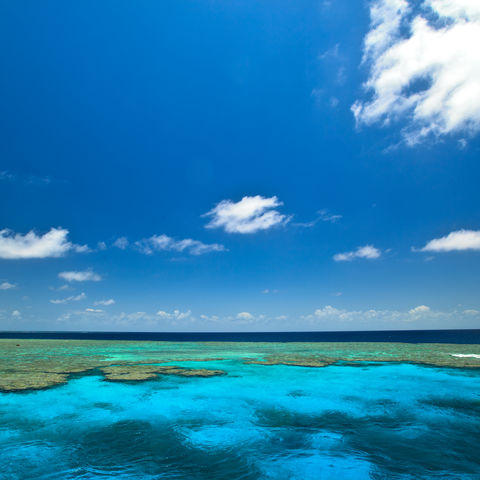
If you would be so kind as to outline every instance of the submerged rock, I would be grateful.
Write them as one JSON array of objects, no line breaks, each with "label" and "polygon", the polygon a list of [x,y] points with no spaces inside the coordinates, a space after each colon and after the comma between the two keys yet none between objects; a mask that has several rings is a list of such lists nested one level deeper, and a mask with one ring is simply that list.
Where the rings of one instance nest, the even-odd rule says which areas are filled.
[{"label": "submerged rock", "polygon": [[175,366],[136,365],[115,365],[101,368],[106,380],[111,381],[142,381],[156,378],[160,375],[173,375],[191,377],[208,377],[226,374],[221,370],[195,369],[184,368]]}]

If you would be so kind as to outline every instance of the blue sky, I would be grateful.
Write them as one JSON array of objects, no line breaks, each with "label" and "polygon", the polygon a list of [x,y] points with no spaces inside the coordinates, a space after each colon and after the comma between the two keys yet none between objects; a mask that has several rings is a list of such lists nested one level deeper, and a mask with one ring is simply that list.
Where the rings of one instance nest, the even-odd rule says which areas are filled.
[{"label": "blue sky", "polygon": [[470,47],[480,40],[480,8],[465,0],[379,0],[371,2],[323,1],[143,1],[21,2],[0,5],[0,89],[0,198],[0,329],[196,331],[285,330],[341,330],[480,327],[480,163],[480,54]]}]

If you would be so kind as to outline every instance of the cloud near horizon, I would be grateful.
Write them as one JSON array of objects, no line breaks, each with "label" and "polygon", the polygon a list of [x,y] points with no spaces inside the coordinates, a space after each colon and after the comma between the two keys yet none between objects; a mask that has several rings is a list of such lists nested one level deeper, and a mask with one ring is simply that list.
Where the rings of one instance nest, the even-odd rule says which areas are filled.
[{"label": "cloud near horizon", "polygon": [[351,261],[357,258],[374,259],[378,259],[381,255],[381,251],[372,245],[364,245],[366,246],[359,247],[355,250],[347,252],[339,253],[334,255],[333,258],[336,261]]},{"label": "cloud near horizon", "polygon": [[280,213],[276,208],[283,205],[276,196],[268,198],[258,195],[254,196],[244,196],[240,201],[236,202],[229,200],[222,200],[211,210],[202,216],[212,218],[205,227],[210,229],[217,228],[223,228],[225,232],[232,233],[249,234],[268,229],[288,223],[291,217]]},{"label": "cloud near horizon", "polygon": [[317,328],[323,325],[333,325],[350,330],[366,328],[389,329],[393,327],[401,329],[403,325],[411,325],[415,324],[417,328],[455,328],[461,325],[468,328],[472,328],[472,321],[480,320],[480,311],[473,309],[456,310],[446,311],[436,311],[425,305],[420,305],[406,311],[385,309],[383,310],[372,309],[368,310],[354,310],[340,309],[327,305],[302,318],[310,323],[312,327],[316,326]]},{"label": "cloud near horizon", "polygon": [[0,230],[0,258],[5,259],[26,259],[55,258],[62,257],[71,251],[82,252],[90,251],[87,245],[76,245],[67,240],[69,230],[61,228],[52,228],[46,233],[40,236],[32,230],[24,235],[19,233],[15,233],[8,229]]},{"label": "cloud near horizon", "polygon": [[189,310],[182,312],[180,310],[176,309],[172,311],[174,312],[168,312],[161,310],[156,313],[156,314],[159,318],[166,319],[182,320],[191,317],[192,312]]},{"label": "cloud near horizon", "polygon": [[480,250],[480,230],[475,231],[462,229],[463,230],[454,231],[443,237],[437,238],[430,241],[421,249],[418,251],[427,252],[446,252],[457,251],[476,250]]},{"label": "cloud near horizon", "polygon": [[466,136],[478,133],[480,129],[480,49],[474,46],[480,44],[480,2],[472,0],[425,0],[415,3],[410,0],[376,0],[371,3],[370,11],[371,19],[370,30],[365,38],[363,62],[369,67],[369,77],[364,86],[367,93],[372,95],[369,99],[356,101],[351,108],[358,124],[370,125],[375,123],[390,124],[401,119],[406,120],[407,126],[403,131],[406,144],[413,145],[432,135],[438,137],[453,133],[460,133]]},{"label": "cloud near horizon", "polygon": [[393,329],[430,328],[473,328],[480,320],[480,310],[476,308],[467,308],[442,311],[434,310],[425,305],[419,305],[408,310],[377,309],[353,310],[326,305],[309,314],[296,316],[280,314],[267,315],[263,314],[254,315],[246,311],[233,315],[194,315],[191,310],[184,311],[177,309],[170,311],[161,310],[154,314],[143,311],[129,313],[123,312],[110,314],[100,309],[91,308],[67,312],[60,315],[57,320],[60,324],[78,329],[104,330],[109,329],[127,331],[178,331],[179,326],[191,328],[187,331],[238,331],[238,327],[248,325],[251,331],[290,331],[299,329],[303,331],[347,331],[367,329],[389,330]]}]

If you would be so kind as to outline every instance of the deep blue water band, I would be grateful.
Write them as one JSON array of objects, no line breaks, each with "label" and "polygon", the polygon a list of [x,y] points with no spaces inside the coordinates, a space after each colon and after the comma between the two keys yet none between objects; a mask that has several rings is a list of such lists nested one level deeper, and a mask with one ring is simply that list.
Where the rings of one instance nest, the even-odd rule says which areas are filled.
[{"label": "deep blue water band", "polygon": [[113,340],[152,341],[197,342],[211,341],[248,342],[392,342],[417,343],[480,344],[480,329],[470,330],[413,330],[391,331],[360,331],[338,332],[221,332],[197,332],[193,333],[179,332],[47,332],[0,332],[0,338],[49,339]]}]

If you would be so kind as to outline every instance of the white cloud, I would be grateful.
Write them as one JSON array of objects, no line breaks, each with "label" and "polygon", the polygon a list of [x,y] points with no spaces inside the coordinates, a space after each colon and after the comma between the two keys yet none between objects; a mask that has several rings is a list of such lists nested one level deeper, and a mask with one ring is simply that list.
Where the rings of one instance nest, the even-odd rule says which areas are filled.
[{"label": "white cloud", "polygon": [[254,318],[253,315],[248,312],[241,312],[236,315],[237,320],[238,319],[243,320],[251,320]]},{"label": "white cloud", "polygon": [[334,255],[333,257],[335,261],[351,261],[357,258],[374,259],[378,259],[381,255],[381,251],[378,249],[371,245],[366,245],[362,247],[359,247],[354,251],[339,253]]},{"label": "white cloud", "polygon": [[124,250],[128,247],[129,243],[128,239],[125,237],[118,237],[120,238],[116,239],[114,243],[112,244],[116,247],[122,250]]},{"label": "white cloud", "polygon": [[20,318],[21,316],[21,315],[20,311],[16,310],[14,310],[11,315],[13,316],[11,317]]},{"label": "white cloud", "polygon": [[51,298],[50,303],[55,304],[64,304],[68,303],[72,301],[79,301],[83,300],[87,298],[87,296],[83,292],[80,294],[75,296],[71,296],[61,299],[52,299]]},{"label": "white cloud", "polygon": [[191,239],[176,240],[166,235],[162,234],[163,235],[154,235],[151,237],[135,242],[136,248],[142,253],[149,255],[153,254],[156,251],[167,251],[182,252],[194,255],[200,255],[212,252],[226,251],[226,249],[223,245],[215,243],[213,244],[206,244],[200,241]]},{"label": "white cloud", "polygon": [[57,275],[61,278],[69,282],[73,282],[94,281],[96,282],[102,280],[101,276],[97,274],[90,270],[84,271],[69,271],[61,272]]},{"label": "white cloud", "polygon": [[420,251],[429,252],[446,252],[455,251],[476,250],[480,250],[480,230],[475,231],[473,230],[459,230],[450,233],[446,236],[429,241]]},{"label": "white cloud", "polygon": [[363,87],[373,96],[368,100],[359,100],[351,107],[358,123],[368,125],[378,122],[387,124],[400,118],[408,118],[409,124],[404,133],[407,143],[414,144],[430,135],[439,136],[454,133],[474,134],[480,132],[480,49],[474,46],[480,44],[480,2],[473,0],[424,0],[419,4],[410,0],[374,0],[371,5],[371,28],[365,39],[364,50],[364,60],[369,66],[369,77]]},{"label": "white cloud", "polygon": [[162,310],[158,311],[156,315],[161,318],[163,319],[167,319],[182,320],[191,317],[192,312],[189,310],[182,312],[180,310],[176,309],[172,311],[174,312],[167,312]]},{"label": "white cloud", "polygon": [[254,196],[246,196],[236,203],[230,200],[223,200],[203,216],[212,218],[205,228],[222,228],[229,233],[236,233],[247,234],[252,233],[288,223],[291,217],[282,214],[275,209],[284,204],[275,196],[268,198],[258,195]]},{"label": "white cloud", "polygon": [[115,300],[113,299],[109,299],[107,300],[101,300],[94,302],[95,307],[96,306],[100,305],[105,306],[109,306],[115,304]]},{"label": "white cloud", "polygon": [[87,245],[82,246],[73,244],[67,240],[68,230],[60,228],[51,228],[50,231],[42,235],[37,235],[33,230],[24,235],[13,232],[7,229],[0,230],[0,258],[7,259],[26,259],[56,257],[61,257],[70,251],[85,252],[89,250]]},{"label": "white cloud", "polygon": [[416,307],[411,309],[410,309],[408,313],[412,315],[428,312],[430,311],[430,307],[429,307],[425,305],[420,305]]},{"label": "white cloud", "polygon": [[7,290],[11,289],[16,288],[16,284],[13,284],[9,282],[5,281],[5,282],[0,283],[0,290]]},{"label": "white cloud", "polygon": [[95,313],[102,313],[105,311],[101,309],[86,308],[85,310],[86,312]]}]

